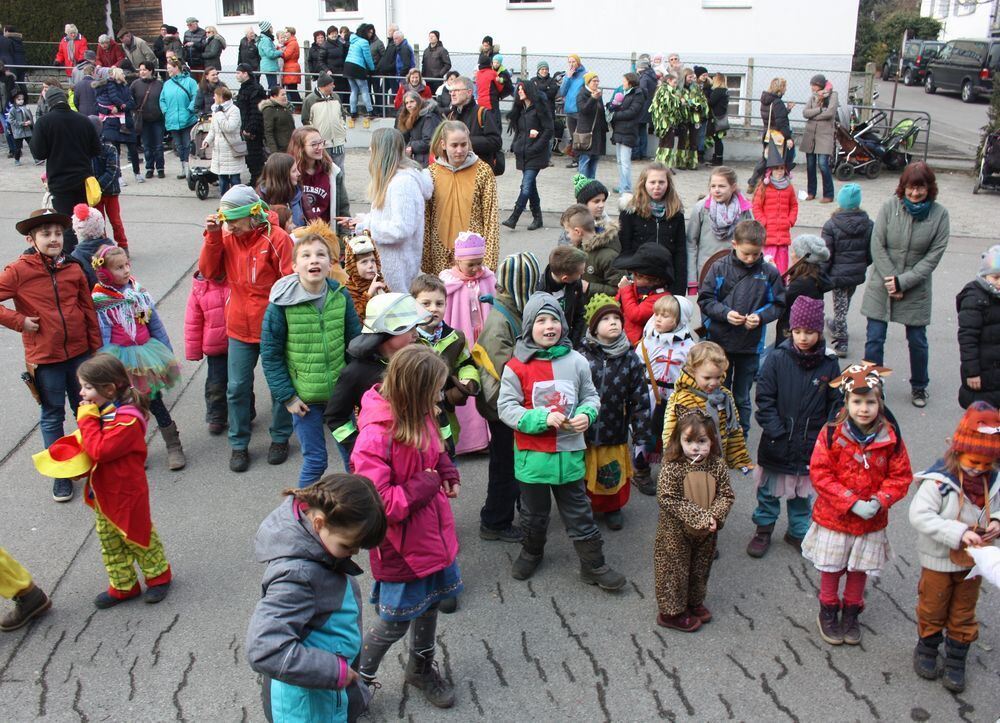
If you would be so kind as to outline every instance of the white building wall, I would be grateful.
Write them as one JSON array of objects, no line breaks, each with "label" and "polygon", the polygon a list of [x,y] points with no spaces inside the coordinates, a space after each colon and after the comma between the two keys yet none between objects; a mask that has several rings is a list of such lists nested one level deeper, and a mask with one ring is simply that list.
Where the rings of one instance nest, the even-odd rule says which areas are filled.
[{"label": "white building wall", "polygon": [[942,29],[939,39],[946,41],[958,38],[984,38],[990,36],[990,19],[998,0],[966,0],[921,0],[921,15],[935,18],[942,22]]}]

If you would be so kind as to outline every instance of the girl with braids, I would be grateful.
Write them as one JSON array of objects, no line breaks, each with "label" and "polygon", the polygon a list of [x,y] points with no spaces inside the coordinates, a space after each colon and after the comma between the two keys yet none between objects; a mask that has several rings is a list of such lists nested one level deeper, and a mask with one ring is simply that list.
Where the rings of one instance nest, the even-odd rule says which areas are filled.
[{"label": "girl with braids", "polygon": [[361,647],[361,593],[355,577],[363,572],[351,558],[362,549],[372,549],[384,540],[387,524],[383,503],[369,479],[351,474],[330,474],[306,488],[284,490],[285,501],[262,522],[255,539],[255,559],[267,565],[262,584],[262,596],[250,621],[246,641],[247,656],[253,670],[262,675],[262,696],[267,720],[300,720],[304,710],[314,720],[337,721],[355,720],[366,708],[371,696],[366,685],[360,685],[357,669]]}]

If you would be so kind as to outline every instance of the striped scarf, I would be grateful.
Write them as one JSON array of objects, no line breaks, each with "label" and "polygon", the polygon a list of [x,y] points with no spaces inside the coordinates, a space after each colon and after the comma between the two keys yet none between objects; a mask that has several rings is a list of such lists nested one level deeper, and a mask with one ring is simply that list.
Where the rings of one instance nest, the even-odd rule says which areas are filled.
[{"label": "striped scarf", "polygon": [[99,283],[95,285],[92,295],[98,316],[103,325],[122,328],[131,340],[135,341],[137,329],[136,322],[147,324],[154,310],[154,302],[149,294],[134,278],[130,278],[128,283],[120,289]]}]

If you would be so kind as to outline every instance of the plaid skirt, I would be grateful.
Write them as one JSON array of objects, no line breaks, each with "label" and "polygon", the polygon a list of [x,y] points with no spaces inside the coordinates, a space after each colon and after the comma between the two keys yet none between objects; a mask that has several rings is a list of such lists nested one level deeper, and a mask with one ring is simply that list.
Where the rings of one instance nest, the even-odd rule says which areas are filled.
[{"label": "plaid skirt", "polygon": [[876,577],[892,554],[885,528],[859,536],[824,528],[813,521],[802,543],[801,549],[804,557],[812,563],[821,572],[838,572],[845,569],[849,571],[862,571]]}]

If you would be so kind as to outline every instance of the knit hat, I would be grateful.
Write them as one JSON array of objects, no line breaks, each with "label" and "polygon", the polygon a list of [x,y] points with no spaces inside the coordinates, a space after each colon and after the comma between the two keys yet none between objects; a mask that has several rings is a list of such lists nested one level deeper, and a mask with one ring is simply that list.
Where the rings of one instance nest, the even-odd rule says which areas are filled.
[{"label": "knit hat", "polygon": [[706,67],[698,65],[693,66],[693,71],[696,77],[699,77],[704,74],[708,74],[708,70]]},{"label": "knit hat", "polygon": [[537,287],[541,276],[541,270],[537,258],[529,251],[508,256],[502,261],[497,271],[496,285],[499,290],[508,294],[513,298],[515,307],[512,311],[522,312],[528,300]]},{"label": "knit hat", "polygon": [[861,363],[850,365],[836,378],[830,381],[829,385],[834,388],[838,388],[845,396],[852,391],[883,390],[885,377],[893,373],[891,369],[876,365],[872,362],[862,361]]},{"label": "knit hat", "polygon": [[503,55],[499,53],[493,55],[491,59],[493,62],[497,62],[498,63],[502,66],[504,61]]},{"label": "knit hat", "polygon": [[820,237],[813,234],[803,234],[796,237],[792,242],[791,246],[794,253],[799,260],[817,264],[826,263],[830,258],[830,252],[824,240]]},{"label": "knit hat", "polygon": [[575,53],[568,54],[568,59],[574,59],[578,66],[582,66],[582,61],[579,55]]},{"label": "knit hat", "polygon": [[822,74],[815,74],[810,80],[810,85],[818,86],[821,88],[825,88],[827,81],[826,77]]},{"label": "knit hat", "polygon": [[484,238],[478,234],[468,231],[462,231],[457,236],[454,247],[454,257],[456,260],[482,258],[485,256],[486,242]]},{"label": "knit hat", "polygon": [[598,75],[595,71],[591,71],[584,74],[584,84],[587,85],[594,78],[598,76]]},{"label": "knit hat", "polygon": [[636,65],[636,69],[641,71],[651,66],[651,60],[649,54],[644,53],[639,55],[637,59]]},{"label": "knit hat", "polygon": [[824,328],[824,305],[822,299],[815,299],[805,296],[798,296],[792,304],[789,323],[789,329],[802,329],[822,333]]},{"label": "knit hat", "polygon": [[599,293],[594,295],[586,305],[585,310],[585,318],[591,335],[596,335],[597,327],[602,318],[610,314],[615,314],[623,319],[622,309],[612,297],[606,294]]},{"label": "knit hat", "polygon": [[105,218],[97,208],[92,208],[85,203],[74,205],[72,219],[73,229],[80,241],[91,239],[105,238]]},{"label": "knit hat", "polygon": [[1000,245],[994,245],[981,255],[981,261],[978,276],[983,277],[993,274],[1000,274]]},{"label": "knit hat", "polygon": [[45,99],[50,108],[58,104],[68,104],[68,99],[66,93],[62,88],[54,86],[48,88],[45,94]]},{"label": "knit hat", "polygon": [[254,72],[253,66],[247,63],[239,63],[236,67],[236,72],[243,72],[252,75]]},{"label": "knit hat", "polygon": [[190,23],[197,23],[199,22],[197,18],[193,16],[190,16],[186,18],[185,23],[189,24]]},{"label": "knit hat", "polygon": [[270,31],[272,26],[269,21],[264,20],[259,22],[258,26],[259,32],[264,33]]},{"label": "knit hat", "polygon": [[332,75],[328,73],[322,73],[318,78],[315,85],[319,88],[325,88],[329,86],[334,84],[334,79]]},{"label": "knit hat", "polygon": [[846,210],[853,210],[860,207],[862,199],[862,191],[860,185],[855,183],[850,183],[842,186],[837,195],[837,203],[840,208]]},{"label": "knit hat", "polygon": [[987,456],[996,459],[1000,459],[1000,412],[985,401],[976,401],[969,406],[957,427],[951,441],[951,449],[956,452]]},{"label": "knit hat", "polygon": [[417,326],[425,322],[429,315],[427,311],[417,305],[416,300],[410,294],[396,293],[377,294],[367,303],[362,331],[363,334],[381,334],[400,335],[413,330]]},{"label": "knit hat", "polygon": [[606,199],[609,195],[607,187],[602,183],[595,179],[590,179],[582,174],[577,174],[573,175],[574,194],[578,203],[586,205],[591,200],[600,195],[604,195]]},{"label": "knit hat", "polygon": [[549,69],[549,64],[548,62],[543,60],[538,63],[536,67],[536,72],[544,67],[545,69]]}]

